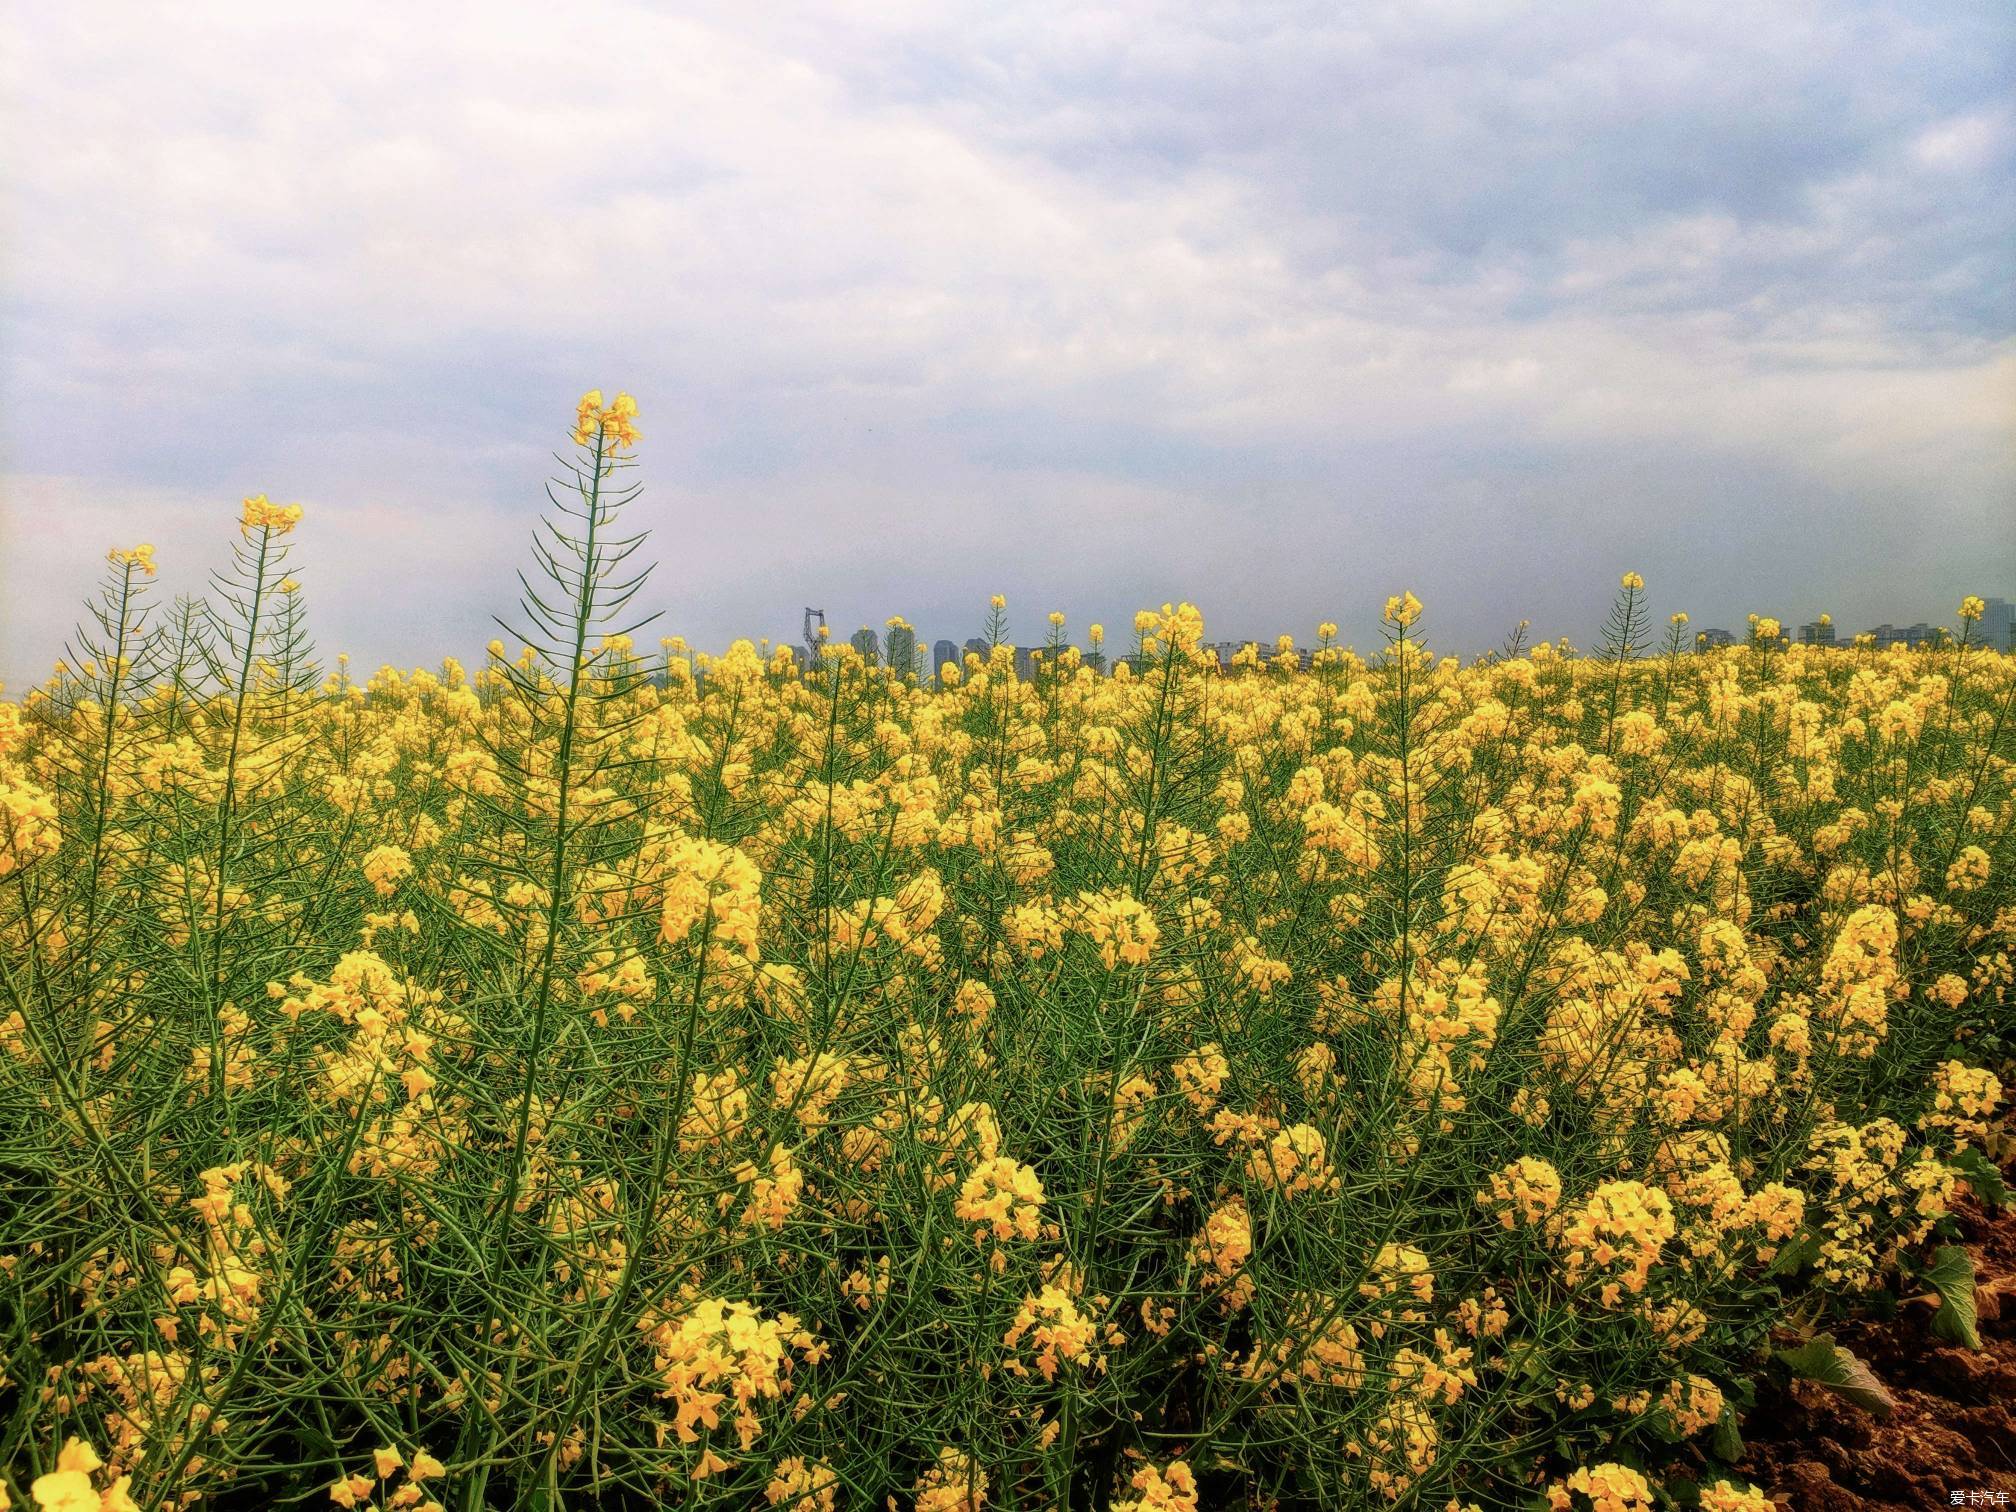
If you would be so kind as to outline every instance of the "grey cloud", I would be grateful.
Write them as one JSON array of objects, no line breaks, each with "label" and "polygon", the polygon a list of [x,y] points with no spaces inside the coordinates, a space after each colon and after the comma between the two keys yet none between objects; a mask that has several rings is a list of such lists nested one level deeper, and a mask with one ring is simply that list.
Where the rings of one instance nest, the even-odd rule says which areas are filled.
[{"label": "grey cloud", "polygon": [[502,596],[572,395],[593,383],[638,393],[670,624],[706,643],[792,628],[808,594],[856,622],[903,610],[929,635],[971,626],[988,591],[1121,624],[1135,603],[1197,597],[1227,633],[1273,633],[1334,616],[1367,635],[1383,593],[1411,581],[1452,641],[1476,649],[1521,615],[1572,633],[1594,624],[1617,571],[1636,566],[1696,615],[1735,619],[1806,577],[1843,619],[1936,616],[1963,592],[2014,590],[2016,114],[2008,107],[2016,27],[1997,5],[1517,7],[1470,3],[954,7],[864,2],[764,8],[590,4],[549,13],[444,3],[421,44],[404,8],[368,3],[308,16],[221,2],[176,15],[120,4],[40,17],[6,68],[14,119],[0,424],[0,673],[17,684],[55,652],[47,632],[110,541],[164,535],[150,512],[171,509],[190,561],[220,549],[241,493],[309,500],[303,548],[323,642],[402,662],[469,647]]}]

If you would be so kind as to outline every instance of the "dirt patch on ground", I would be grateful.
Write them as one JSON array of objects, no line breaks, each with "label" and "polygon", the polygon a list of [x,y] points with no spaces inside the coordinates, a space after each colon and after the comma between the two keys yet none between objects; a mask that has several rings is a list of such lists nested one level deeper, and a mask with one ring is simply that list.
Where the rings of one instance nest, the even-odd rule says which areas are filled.
[{"label": "dirt patch on ground", "polygon": [[1794,1512],[1919,1512],[1949,1506],[1998,1506],[2016,1512],[2016,1209],[1993,1215],[1969,1201],[1957,1213],[1976,1265],[1982,1350],[1970,1351],[1941,1342],[1928,1333],[1929,1308],[1909,1303],[1895,1319],[1858,1321],[1833,1329],[1834,1337],[1868,1364],[1897,1400],[1895,1415],[1881,1419],[1821,1387],[1798,1381],[1785,1391],[1767,1390],[1743,1425],[1749,1452],[1739,1469]]}]

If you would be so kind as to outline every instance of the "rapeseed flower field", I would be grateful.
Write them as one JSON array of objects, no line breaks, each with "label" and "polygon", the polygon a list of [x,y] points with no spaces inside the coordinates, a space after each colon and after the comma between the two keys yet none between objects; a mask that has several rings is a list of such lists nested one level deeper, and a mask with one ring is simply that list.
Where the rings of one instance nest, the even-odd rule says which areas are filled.
[{"label": "rapeseed flower field", "polygon": [[158,599],[152,548],[117,549],[77,644],[49,682],[0,708],[0,1503],[49,1509],[559,1506],[912,1509],[1502,1508],[1643,1512],[1680,1494],[1712,1512],[1771,1506],[1730,1467],[1757,1381],[1789,1372],[1865,1390],[1827,1321],[1878,1297],[1926,1295],[1947,1338],[1973,1334],[1973,1276],[1947,1215],[1966,1190],[1995,1201],[2016,934],[2016,659],[1958,640],[1930,650],[1792,648],[1762,619],[1747,644],[1700,655],[1627,574],[1599,649],[1519,643],[1472,663],[1430,652],[1422,603],[1396,594],[1376,654],[1254,650],[1223,674],[1188,603],[1142,612],[1109,672],[1069,645],[1059,616],[1032,675],[1019,677],[996,599],[984,656],[910,676],[835,644],[810,668],[742,641],[716,659],[646,635],[643,543],[621,520],[636,485],[637,406],[587,394],[508,629],[481,666],[359,676],[317,662],[294,554],[311,557],[314,519],[260,496],[244,502],[233,565],[203,598]]}]

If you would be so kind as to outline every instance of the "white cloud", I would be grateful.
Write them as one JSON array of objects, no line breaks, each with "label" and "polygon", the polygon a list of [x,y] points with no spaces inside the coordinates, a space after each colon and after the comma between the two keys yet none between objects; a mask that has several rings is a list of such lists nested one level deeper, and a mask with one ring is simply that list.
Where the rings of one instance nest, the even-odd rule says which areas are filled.
[{"label": "white cloud", "polygon": [[[447,551],[422,598],[466,625],[501,583],[476,571],[513,553],[569,388],[624,383],[643,399],[650,473],[694,513],[680,536],[681,627],[718,637],[781,570],[877,581],[928,570],[949,604],[993,571],[1097,583],[1046,536],[997,529],[1004,508],[1054,522],[1070,546],[1256,586],[1305,572],[1301,547],[1249,526],[1250,500],[1273,499],[1349,536],[1353,488],[1321,481],[1378,478],[1353,507],[1463,550],[1526,519],[1535,467],[1559,468],[1565,493],[1647,448],[1733,467],[1756,501],[1795,478],[1837,517],[1872,520],[1910,496],[1951,546],[1927,564],[1997,562],[1985,501],[2012,494],[2006,178],[2012,132],[1977,63],[1996,12],[1962,5],[1933,24],[1676,3],[1548,16],[1498,5],[1250,6],[494,6],[100,6],[39,15],[7,68],[13,107],[5,517],[15,536],[50,488],[102,501],[72,522],[126,540],[190,500],[264,489],[321,503],[347,533],[391,529],[361,501],[393,497],[428,526],[357,555]],[[40,544],[0,562],[15,627],[0,666],[18,677],[61,571]],[[860,542],[929,516],[958,546],[883,572]],[[336,596],[404,592],[415,573],[359,571],[335,544],[320,546]],[[1168,518],[1215,544],[1198,556],[1132,541],[1109,524]],[[1742,531],[1746,505],[1711,502],[1700,531]],[[1616,501],[1549,531],[1620,530]],[[1712,557],[1669,539],[1683,575]]]},{"label": "white cloud", "polygon": [[1935,170],[1954,173],[1978,172],[1991,167],[1996,151],[2006,149],[2012,128],[2010,111],[2005,108],[1969,113],[1942,120],[1920,133],[1912,143],[1912,150],[1918,161]]}]

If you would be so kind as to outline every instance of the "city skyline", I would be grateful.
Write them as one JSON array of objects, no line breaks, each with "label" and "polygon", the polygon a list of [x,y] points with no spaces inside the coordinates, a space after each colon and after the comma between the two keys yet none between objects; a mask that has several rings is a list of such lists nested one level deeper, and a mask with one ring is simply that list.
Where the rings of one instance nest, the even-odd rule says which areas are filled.
[{"label": "city skyline", "polygon": [[[1838,616],[1832,616],[1834,639],[1822,643],[1848,647],[1860,636],[1875,635],[1880,646],[1895,641],[1912,644],[1959,631],[1959,595],[1943,617],[1903,622],[1891,619],[1847,630]],[[1690,612],[1682,646],[1693,650],[1705,639],[1716,645],[1746,639],[1749,613],[1778,619],[1787,642],[1811,644],[1817,621],[1800,621],[1767,608],[1734,617],[1734,628],[1712,623]],[[1984,618],[1969,635],[1973,643],[2016,652],[2016,595],[1977,593],[1984,601]],[[921,676],[935,677],[943,646],[954,645],[961,660],[967,651],[986,644],[980,635],[948,638],[919,629],[899,613],[897,634],[909,638]],[[1105,632],[1104,652],[1108,661],[1126,656],[1134,644],[1133,609],[1102,619],[1075,620],[1067,616],[1065,644],[1085,652],[1084,635],[1091,624],[1100,624]],[[666,624],[661,616],[643,637],[645,644],[675,640],[699,655],[719,655],[737,638],[770,649],[783,646],[804,650],[803,633],[733,636],[716,644],[701,644]],[[320,659],[332,665],[339,654],[350,657],[352,668],[388,666],[402,670],[439,665],[445,657],[470,665],[480,654],[480,646],[450,647],[429,658],[360,659],[338,645],[316,644]],[[1282,634],[1295,634],[1295,649],[1306,656],[1315,643],[1314,626],[1299,634],[1287,628],[1263,635],[1223,635],[1212,622],[1206,605],[1206,644],[1226,653],[1253,644],[1269,656]],[[860,650],[863,636],[873,636],[877,661],[886,661],[891,615],[844,632],[845,617],[833,613],[826,617],[832,643],[851,642]],[[1577,633],[1567,630],[1543,631],[1529,622],[1525,627],[1524,643],[1567,641],[1582,653],[1593,651],[1601,642],[1600,619]],[[1435,651],[1472,658],[1497,650],[1504,642],[1457,646],[1438,641],[1431,617],[1417,637]],[[1367,633],[1355,637],[1340,630],[1337,645],[1364,652],[1378,646],[1381,638],[1376,615],[1366,615]],[[63,652],[59,649],[42,668],[27,677],[0,679],[0,686],[16,694],[46,679]],[[1649,611],[1648,649],[1656,649],[1666,632],[1667,615],[1654,604]],[[1003,642],[1024,655],[1018,665],[1027,673],[1026,652],[1043,649],[1044,641],[1017,641],[1011,633]],[[164,610],[180,585],[169,582],[157,596],[157,607]],[[311,595],[306,619],[311,639],[315,637],[315,612]],[[1050,629],[1047,612],[1035,617],[1047,636]],[[976,626],[986,619],[985,603],[972,616]],[[1506,626],[1508,635],[1520,626]]]},{"label": "city skyline", "polygon": [[[942,636],[928,642],[915,628],[899,616],[878,635],[873,626],[865,623],[844,640],[879,663],[895,666],[903,652],[890,653],[888,638],[892,633],[905,638],[920,677],[928,679],[946,662],[962,663],[969,653],[985,654],[989,643],[980,635],[957,641]],[[1863,630],[1842,633],[1829,617],[1795,626],[1781,619],[1781,636],[1787,643],[1851,648],[1867,638],[1880,649],[1892,644],[1916,645],[1960,634],[1957,607],[1950,624],[1921,620],[1902,626],[1887,621]],[[1976,595],[1983,598],[1983,614],[1968,633],[1970,644],[2016,652],[2016,601],[1995,595]],[[1719,626],[1697,626],[1690,620],[1681,637],[1682,650],[1708,649],[1745,640],[1749,633],[1747,618],[1741,634]],[[1278,636],[1214,637],[1204,643],[1225,666],[1232,655],[1248,647],[1256,647],[1263,658],[1278,654]],[[1020,643],[1010,639],[1001,642],[1016,653],[1018,673],[1028,673],[1030,652],[1047,652],[1047,642]],[[1129,639],[1116,643],[1110,637],[1098,656],[1103,663],[1124,658],[1132,644],[1130,620]],[[804,643],[764,638],[759,644],[808,650]],[[1298,639],[1293,648],[1306,663],[1315,643]],[[1091,649],[1068,635],[1063,648],[1085,654]],[[1569,637],[1570,643],[1585,653],[1595,648],[1597,643]],[[1478,648],[1456,653],[1477,656],[1495,648]],[[1654,620],[1652,626],[1662,644],[1665,627]],[[1354,650],[1352,643],[1339,639],[1336,643]]]},{"label": "city skyline", "polygon": [[[1820,611],[1826,622],[1809,621],[1794,628],[1790,619],[1767,611],[1752,611],[1763,617],[1778,619],[1786,639],[1798,642],[1848,645],[1861,636],[1876,635],[1880,640],[1884,631],[1921,632],[1914,639],[1929,639],[1940,631],[1958,635],[1958,600],[1947,616],[1953,623],[1921,620],[1902,626],[1893,621],[1884,621],[1861,630],[1844,632],[1827,611]],[[1975,643],[2016,651],[2016,600],[1992,594],[1975,594],[1983,599],[1984,613],[1971,637]],[[1221,636],[1213,633],[1207,645],[1237,647],[1256,644],[1264,651],[1276,644],[1282,632],[1264,636]],[[1743,635],[1714,626],[1697,624],[1691,614],[1686,629],[1688,642],[1704,633],[1721,632],[1738,639],[1748,635],[1748,613],[1741,622],[1745,627]],[[982,640],[976,636],[957,642],[942,637],[930,642],[935,666],[940,648],[953,645],[962,653]],[[900,629],[921,652],[927,639],[905,620]],[[888,635],[887,620],[883,632],[876,633],[873,626],[864,622],[849,638],[858,644],[862,633]],[[1569,635],[1570,643],[1585,650],[1595,641]],[[1041,649],[1043,642],[1018,643],[1011,638],[1003,643],[1018,647]],[[1296,639],[1296,649],[1305,651],[1314,643]],[[1528,634],[1528,643],[1537,639],[1558,640],[1558,636],[1536,637]],[[1663,630],[1658,616],[1654,616],[1654,629]],[[1337,644],[1352,644],[1339,636]],[[1131,637],[1131,615],[1126,622]],[[772,639],[768,643],[779,644],[784,642]],[[1806,633],[1818,629],[1818,636]],[[1492,647],[1479,648],[1479,654]]]}]

